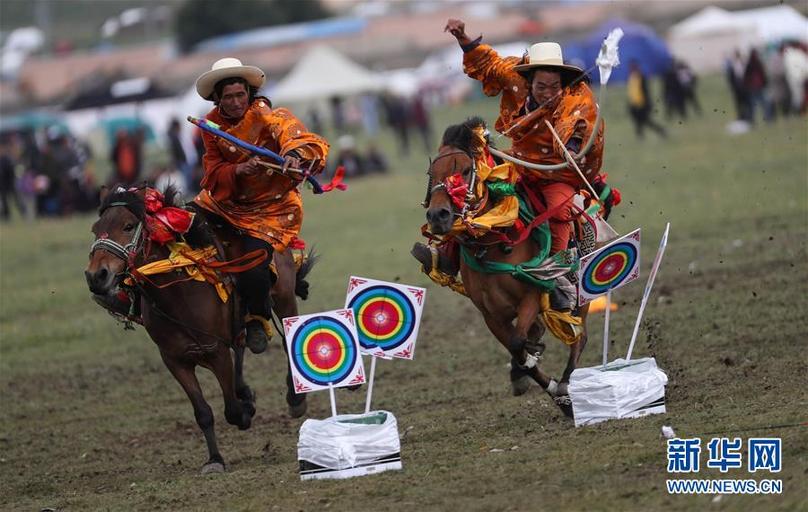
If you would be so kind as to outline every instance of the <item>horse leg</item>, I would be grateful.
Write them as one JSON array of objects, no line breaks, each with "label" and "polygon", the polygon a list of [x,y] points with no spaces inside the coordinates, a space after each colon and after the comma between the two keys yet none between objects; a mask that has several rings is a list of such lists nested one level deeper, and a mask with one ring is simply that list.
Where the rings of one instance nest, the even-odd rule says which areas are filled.
[{"label": "horse leg", "polygon": [[225,416],[228,423],[237,426],[241,431],[250,428],[252,418],[255,413],[255,407],[251,402],[241,400],[237,397],[236,392],[233,364],[229,348],[220,344],[215,352],[202,363],[214,373],[222,389],[225,408]]},{"label": "horse leg", "polygon": [[[530,368],[525,366],[526,359],[523,345],[514,346],[513,340],[516,331],[513,325],[509,322],[505,322],[501,321],[493,315],[482,309],[483,318],[490,331],[512,356],[511,363],[511,380],[518,379],[523,375],[527,375],[537,382],[544,389],[546,389],[551,379],[536,365]],[[517,367],[516,373],[512,370]]]},{"label": "horse leg", "polygon": [[[295,297],[295,268],[290,252],[281,254],[276,253],[275,262],[278,273],[278,278],[274,288],[272,289],[273,309],[279,320],[298,315],[297,303]],[[287,386],[286,399],[288,407],[288,414],[293,418],[303,417],[307,410],[306,394],[295,393],[288,356],[288,348],[284,341],[283,348],[287,355],[286,359],[287,371],[286,382]]]},{"label": "horse leg", "polygon": [[[530,374],[530,369],[537,365],[544,347],[530,342],[528,334],[531,326],[535,321],[535,315],[538,314],[539,304],[536,294],[528,293],[523,298],[517,310],[516,325],[510,341],[510,350],[512,354],[510,377],[513,396],[519,396],[527,392],[533,380]],[[520,364],[519,357],[514,354],[525,354],[524,361]]]},{"label": "horse leg", "polygon": [[584,331],[580,339],[571,345],[567,364],[561,379],[554,393],[551,393],[555,402],[569,418],[573,418],[572,404],[568,392],[569,379],[572,373],[577,367],[579,360],[588,340],[588,334],[586,328],[586,315],[588,311],[588,305],[582,312],[582,318],[584,322]]},{"label": "horse leg", "polygon": [[194,365],[171,358],[161,352],[164,363],[186,393],[193,407],[196,421],[205,438],[209,454],[209,459],[202,468],[202,474],[224,472],[225,468],[224,461],[218,450],[214,427],[214,417],[212,409],[205,400],[194,370]]},{"label": "horse leg", "polygon": [[235,389],[236,397],[246,405],[248,403],[254,406],[255,400],[255,395],[244,379],[243,369],[244,357],[244,347],[236,347],[233,349],[234,357]]}]

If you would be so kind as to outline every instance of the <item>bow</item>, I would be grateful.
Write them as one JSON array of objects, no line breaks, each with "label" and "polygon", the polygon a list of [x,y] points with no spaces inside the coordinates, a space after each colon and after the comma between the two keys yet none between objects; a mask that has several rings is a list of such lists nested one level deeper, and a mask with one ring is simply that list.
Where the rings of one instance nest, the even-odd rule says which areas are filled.
[{"label": "bow", "polygon": [[[210,120],[197,118],[188,115],[187,120],[201,129],[215,136],[228,141],[245,151],[251,154],[268,158],[280,164],[283,164],[284,158],[270,150],[250,143],[221,130],[220,126]],[[315,177],[305,171],[288,169],[291,171],[297,172],[303,175],[304,179],[311,184],[314,194],[321,194],[335,189],[344,190],[348,187],[338,181],[337,183],[332,182],[324,187],[317,181]]]}]

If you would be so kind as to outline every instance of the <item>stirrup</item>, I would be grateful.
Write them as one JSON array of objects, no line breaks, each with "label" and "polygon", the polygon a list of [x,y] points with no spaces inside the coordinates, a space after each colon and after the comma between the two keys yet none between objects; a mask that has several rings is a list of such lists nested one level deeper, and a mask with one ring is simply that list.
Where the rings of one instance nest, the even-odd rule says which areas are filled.
[{"label": "stirrup", "polygon": [[266,335],[269,340],[274,336],[274,331],[271,323],[266,317],[258,315],[247,314],[244,318],[245,325],[252,321],[257,321],[261,324]]}]

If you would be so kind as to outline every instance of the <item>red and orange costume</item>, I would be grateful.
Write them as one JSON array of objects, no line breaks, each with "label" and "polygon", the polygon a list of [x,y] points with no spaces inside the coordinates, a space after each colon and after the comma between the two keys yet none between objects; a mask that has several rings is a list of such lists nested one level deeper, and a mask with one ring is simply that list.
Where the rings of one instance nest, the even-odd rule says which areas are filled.
[{"label": "red and orange costume", "polygon": [[[248,236],[266,241],[277,251],[283,251],[300,231],[303,217],[302,200],[295,180],[277,173],[258,173],[251,175],[236,176],[236,165],[251,158],[229,142],[204,131],[202,135],[206,151],[203,159],[204,175],[201,184],[203,189],[194,200],[197,204],[223,218],[233,226],[244,231]],[[282,108],[273,109],[266,98],[257,97],[237,124],[230,124],[220,113],[217,106],[207,114],[206,119],[218,124],[222,130],[256,146],[264,147],[282,156],[295,155],[308,165],[314,161],[312,173],[320,172],[324,167],[329,145],[322,137],[307,131],[303,124],[287,110]]]},{"label": "red and orange costume", "polygon": [[[523,58],[513,57],[501,58],[489,45],[481,44],[465,52],[463,61],[465,74],[482,82],[484,93],[489,96],[502,95],[500,103],[500,114],[495,125],[496,130],[512,139],[513,143],[508,153],[519,159],[547,165],[565,162],[563,150],[557,145],[544,120],[549,121],[565,145],[575,136],[586,142],[594,129],[597,116],[597,106],[595,97],[588,85],[582,81],[563,87],[559,101],[553,107],[539,106],[536,111],[529,111],[530,89],[531,85],[523,75],[514,70],[514,66],[526,63]],[[555,171],[539,171],[516,165],[524,185],[541,194],[549,210],[559,208],[549,221],[552,238],[551,254],[566,248],[571,235],[572,197],[584,185],[574,169],[566,168]],[[591,149],[580,162],[579,166],[590,183],[601,169],[604,143],[603,128],[597,135]],[[522,125],[512,128],[521,121]]]}]

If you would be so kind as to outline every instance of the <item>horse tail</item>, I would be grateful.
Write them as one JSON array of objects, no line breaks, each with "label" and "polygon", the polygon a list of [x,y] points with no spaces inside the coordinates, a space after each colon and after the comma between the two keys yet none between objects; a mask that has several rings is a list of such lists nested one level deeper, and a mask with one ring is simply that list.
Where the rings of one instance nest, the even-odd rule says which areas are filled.
[{"label": "horse tail", "polygon": [[319,259],[319,255],[314,252],[314,248],[308,252],[296,274],[295,293],[297,296],[303,300],[307,299],[309,295],[309,282],[305,279]]}]

